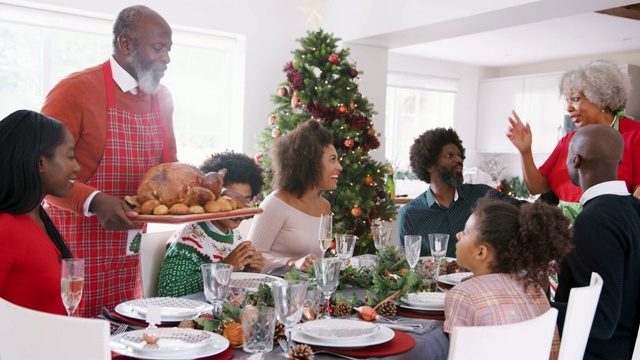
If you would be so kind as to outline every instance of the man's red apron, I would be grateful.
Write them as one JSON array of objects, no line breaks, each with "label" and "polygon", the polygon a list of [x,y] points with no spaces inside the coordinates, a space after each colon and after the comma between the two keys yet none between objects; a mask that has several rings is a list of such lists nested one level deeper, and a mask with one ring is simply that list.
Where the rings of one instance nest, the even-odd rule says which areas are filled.
[{"label": "man's red apron", "polygon": [[[97,216],[86,218],[52,206],[50,210],[52,219],[69,245],[74,257],[85,258],[85,282],[83,296],[77,314],[84,317],[95,317],[100,313],[102,305],[112,310],[118,303],[142,297],[138,255],[126,255],[128,232],[106,230],[100,224]],[[122,199],[127,195],[135,195],[140,180],[149,168],[162,161],[164,133],[156,95],[151,96],[150,113],[132,113],[125,110],[116,108],[114,83],[109,60],[103,66],[106,88],[108,118],[106,144],[101,162],[95,172],[86,183],[106,194]]]}]

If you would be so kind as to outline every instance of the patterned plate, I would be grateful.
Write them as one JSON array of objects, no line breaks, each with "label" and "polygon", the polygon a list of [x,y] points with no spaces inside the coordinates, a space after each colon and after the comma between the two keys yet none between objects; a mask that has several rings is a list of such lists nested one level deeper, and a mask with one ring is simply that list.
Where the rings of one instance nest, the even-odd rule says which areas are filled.
[{"label": "patterned plate", "polygon": [[473,275],[473,273],[471,272],[458,272],[460,273],[455,273],[444,275],[438,277],[438,281],[444,283],[444,284],[455,285],[459,284],[462,280],[467,278]]},{"label": "patterned plate", "polygon": [[145,317],[147,309],[150,305],[156,305],[161,307],[161,320],[174,320],[178,319],[182,320],[186,318],[194,317],[204,311],[208,304],[198,301],[184,298],[162,297],[156,297],[152,298],[146,298],[130,301],[129,304],[130,308]]},{"label": "patterned plate", "polygon": [[[212,340],[212,334],[201,330],[177,328],[158,328],[151,330],[147,329],[143,330],[138,330],[127,332],[119,341],[137,351],[147,353],[174,353],[194,350],[208,345]],[[150,344],[145,341],[143,335],[152,331],[154,335],[160,339],[154,344]]]},{"label": "patterned plate", "polygon": [[408,293],[406,298],[404,298],[400,301],[404,304],[410,305],[413,309],[432,310],[444,310],[445,293],[441,292],[419,292],[417,293]]},{"label": "patterned plate", "polygon": [[233,272],[231,276],[230,287],[239,288],[243,288],[248,291],[257,291],[260,284],[270,285],[276,282],[282,282],[283,279],[274,276],[262,274],[241,272]]},{"label": "patterned plate", "polygon": [[300,331],[304,334],[319,339],[327,341],[351,341],[366,338],[374,335],[381,329],[378,325],[368,322],[355,320],[341,319],[326,319],[306,322],[300,325]]}]

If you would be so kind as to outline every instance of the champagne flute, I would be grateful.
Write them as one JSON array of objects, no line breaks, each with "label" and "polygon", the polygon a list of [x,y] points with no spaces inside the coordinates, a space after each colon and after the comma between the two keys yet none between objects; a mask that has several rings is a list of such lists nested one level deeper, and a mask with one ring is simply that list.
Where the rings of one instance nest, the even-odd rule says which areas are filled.
[{"label": "champagne flute", "polygon": [[317,259],[313,261],[317,286],[321,289],[325,299],[325,317],[330,318],[329,309],[329,300],[331,295],[336,289],[338,284],[341,265],[342,265],[342,261],[338,258],[324,258],[322,259]]},{"label": "champagne flute", "polygon": [[448,244],[449,234],[440,234],[434,233],[428,235],[429,239],[430,246],[430,250],[433,258],[433,261],[436,266],[436,271],[434,277],[436,284],[437,282],[440,269],[440,262],[442,258],[446,255]]},{"label": "champagne flute", "polygon": [[374,246],[378,252],[382,252],[390,243],[390,239],[392,231],[391,224],[383,221],[375,221],[372,226],[371,229],[374,241]]},{"label": "champagne flute", "polygon": [[274,306],[276,310],[277,319],[285,326],[285,334],[287,346],[286,355],[290,348],[290,340],[291,330],[293,326],[300,321],[307,293],[306,294],[308,283],[305,281],[291,280],[271,284],[271,288],[274,300]]},{"label": "champagne flute", "polygon": [[61,266],[61,293],[62,301],[66,309],[69,316],[74,316],[74,313],[80,302],[82,297],[84,281],[84,259],[74,258],[70,258],[66,259],[62,259]]},{"label": "champagne flute", "polygon": [[404,240],[405,252],[405,256],[409,265],[412,271],[414,270],[419,258],[421,250],[422,239],[422,235],[405,235]]},{"label": "champagne flute", "polygon": [[332,230],[333,214],[322,214],[320,218],[320,225],[318,235],[318,239],[322,253],[323,258],[324,255],[329,248],[331,244],[333,236],[332,235]]}]

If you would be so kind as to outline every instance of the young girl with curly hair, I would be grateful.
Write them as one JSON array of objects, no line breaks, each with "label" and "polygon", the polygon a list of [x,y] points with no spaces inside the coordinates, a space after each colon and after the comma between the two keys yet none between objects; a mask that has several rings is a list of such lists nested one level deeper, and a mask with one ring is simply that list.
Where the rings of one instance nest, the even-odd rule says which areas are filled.
[{"label": "young girl with curly hair", "polygon": [[[483,198],[477,204],[463,231],[457,234],[457,261],[460,266],[470,270],[475,276],[452,288],[445,296],[445,315],[444,332],[451,333],[456,326],[484,326],[516,323],[537,317],[549,310],[550,305],[543,288],[538,284],[547,284],[551,261],[560,261],[571,248],[569,222],[559,209],[543,203],[530,203],[518,208],[507,203]],[[557,358],[559,347],[559,338],[556,330],[552,348],[551,359]]]}]

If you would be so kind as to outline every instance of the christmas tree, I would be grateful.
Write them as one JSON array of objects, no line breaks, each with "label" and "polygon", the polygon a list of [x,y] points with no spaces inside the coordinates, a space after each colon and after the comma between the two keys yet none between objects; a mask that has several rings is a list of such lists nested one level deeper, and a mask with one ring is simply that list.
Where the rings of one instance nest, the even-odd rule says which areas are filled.
[{"label": "christmas tree", "polygon": [[259,136],[256,161],[266,170],[264,196],[271,191],[272,169],[268,151],[274,138],[284,135],[302,122],[314,119],[332,132],[335,146],[343,169],[338,181],[337,189],[322,195],[330,202],[334,216],[334,232],[357,235],[359,239],[355,249],[356,254],[375,253],[370,228],[372,220],[392,221],[397,212],[393,202],[384,189],[384,178],[388,165],[371,159],[369,152],[378,148],[380,143],[371,118],[375,113],[372,106],[358,90],[359,73],[354,63],[349,63],[349,49],[338,49],[336,43],[340,40],[322,30],[308,32],[306,37],[298,39],[303,48],[292,51],[293,59],[282,68],[287,78],[270,98],[277,107],[268,117],[269,125]]}]

